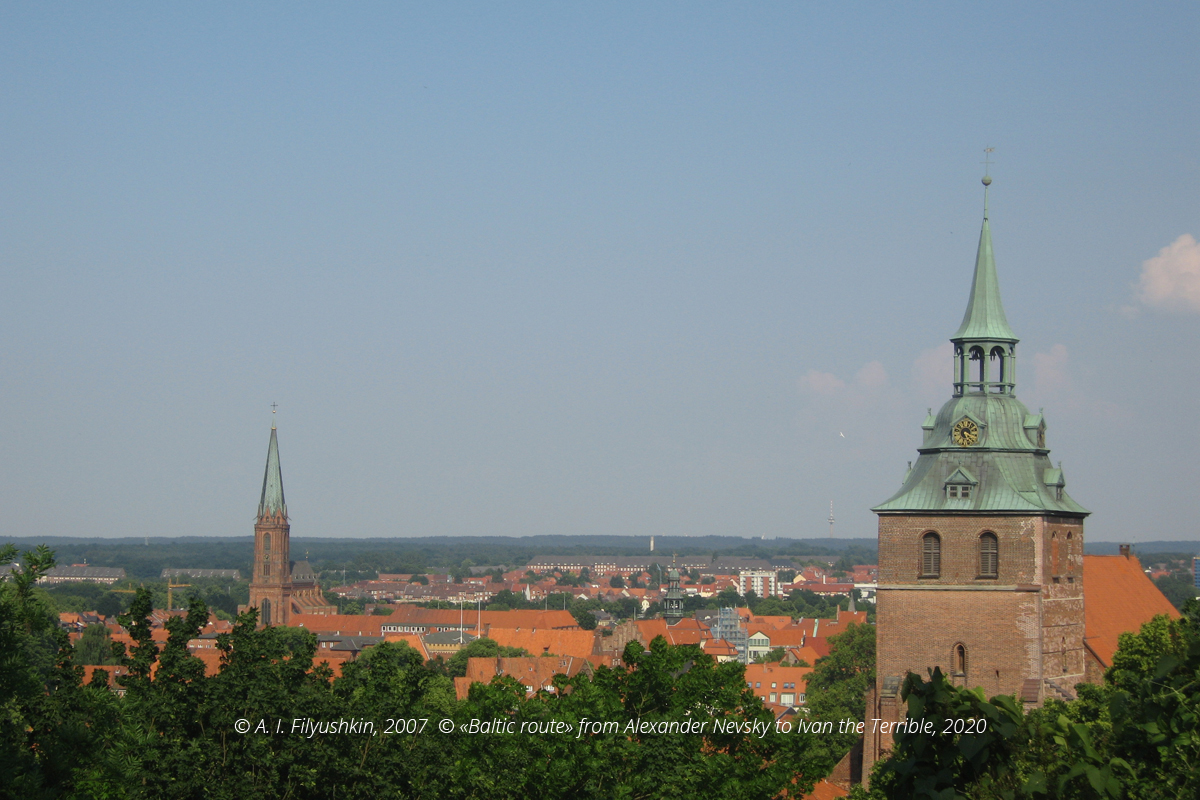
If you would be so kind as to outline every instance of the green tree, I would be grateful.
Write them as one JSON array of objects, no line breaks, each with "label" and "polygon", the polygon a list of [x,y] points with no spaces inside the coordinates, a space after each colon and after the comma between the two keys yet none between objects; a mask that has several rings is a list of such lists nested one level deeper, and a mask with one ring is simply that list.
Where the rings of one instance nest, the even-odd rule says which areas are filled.
[{"label": "green tree", "polygon": [[746,605],[746,601],[734,587],[727,587],[717,594],[717,600],[719,607],[742,607]]},{"label": "green tree", "polygon": [[452,655],[446,663],[447,674],[451,677],[462,677],[466,675],[467,659],[474,657],[507,657],[530,656],[529,652],[523,648],[502,646],[490,638],[482,637],[473,641]]},{"label": "green tree", "polygon": [[867,689],[875,683],[875,626],[851,623],[844,632],[828,638],[830,655],[817,660],[813,672],[808,676],[807,689],[810,708],[824,719],[845,718],[863,719],[865,712],[865,696]]},{"label": "green tree", "polygon": [[581,608],[577,610],[573,608],[572,613],[575,619],[581,628],[585,630],[594,630],[597,626],[597,622],[596,617],[592,614],[590,609]]},{"label": "green tree", "polygon": [[754,663],[773,663],[782,661],[786,656],[787,650],[781,646],[773,649],[766,653],[762,653],[754,659]]},{"label": "green tree", "polygon": [[97,624],[88,626],[74,646],[74,663],[81,665],[107,665],[116,664],[117,660],[112,651],[112,643],[107,626]]},{"label": "green tree", "polygon": [[[1159,617],[1145,624],[1138,633],[1121,634],[1119,650],[1102,686],[1078,685],[1079,699],[1068,703],[1049,700],[1043,708],[1024,714],[1014,697],[997,697],[985,702],[982,691],[952,686],[937,669],[928,682],[910,673],[900,696],[908,703],[907,718],[931,721],[934,733],[900,732],[889,757],[876,765],[871,795],[889,798],[950,798],[1099,800],[1169,798],[1190,800],[1200,795],[1200,650],[1199,604],[1192,602],[1178,621]],[[985,718],[988,723],[984,731],[945,734],[947,721]]]},{"label": "green tree", "polygon": [[1155,585],[1162,593],[1177,609],[1182,610],[1188,601],[1196,599],[1198,595],[1197,589],[1190,579],[1174,574],[1161,576],[1154,581]]}]

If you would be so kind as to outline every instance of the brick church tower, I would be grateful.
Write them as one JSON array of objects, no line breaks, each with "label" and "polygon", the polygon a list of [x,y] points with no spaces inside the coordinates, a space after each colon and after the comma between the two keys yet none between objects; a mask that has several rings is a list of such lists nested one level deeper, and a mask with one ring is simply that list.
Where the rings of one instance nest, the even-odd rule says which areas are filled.
[{"label": "brick church tower", "polygon": [[338,610],[325,600],[316,575],[307,561],[294,562],[290,560],[290,528],[282,482],[276,427],[272,425],[265,473],[255,527],[255,541],[253,575],[250,587],[249,607],[258,608],[260,625],[289,625],[296,614],[332,615]]},{"label": "brick church tower", "polygon": [[[952,397],[923,423],[923,441],[899,491],[872,510],[878,514],[877,683],[867,700],[867,719],[898,720],[904,713],[898,690],[909,671],[924,677],[936,665],[957,684],[982,688],[988,695],[1011,694],[1034,706],[1048,696],[1069,697],[1084,675],[1083,521],[1088,512],[1066,495],[1063,471],[1051,463],[1045,441],[1046,424],[1041,414],[1031,414],[1016,396],[1016,339],[1002,308],[987,211],[987,189],[992,179],[985,177],[983,222],[969,301],[961,324],[950,340],[954,344]],[[863,775],[890,745],[891,736],[866,735]]]},{"label": "brick church tower", "polygon": [[255,529],[255,545],[253,575],[250,587],[250,605],[259,609],[259,622],[264,625],[287,624],[290,614],[291,575],[290,550],[290,529],[282,483],[276,428],[272,425],[265,473]]}]

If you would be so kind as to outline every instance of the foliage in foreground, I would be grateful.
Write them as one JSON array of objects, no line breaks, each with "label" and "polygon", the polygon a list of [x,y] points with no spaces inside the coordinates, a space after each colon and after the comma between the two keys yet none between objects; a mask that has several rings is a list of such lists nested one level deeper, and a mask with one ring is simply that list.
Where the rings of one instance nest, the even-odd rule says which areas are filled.
[{"label": "foliage in foreground", "polygon": [[[472,686],[468,699],[457,701],[452,679],[423,663],[418,652],[403,644],[380,644],[346,665],[336,681],[328,668],[314,665],[316,638],[289,628],[257,629],[253,612],[239,618],[232,632],[219,638],[223,669],[212,677],[186,647],[208,618],[204,601],[193,600],[186,615],[170,618],[166,643],[155,643],[149,626],[152,596],[140,591],[121,620],[136,644],[113,653],[128,671],[120,698],[99,681],[83,686],[73,649],[33,590],[37,577],[54,562],[48,549],[26,555],[24,573],[0,588],[0,795],[4,798],[440,798],[644,798],[697,795],[739,798],[801,797],[849,748],[847,737],[780,733],[772,726],[773,716],[747,688],[741,664],[718,664],[695,647],[672,647],[659,637],[647,651],[632,643],[625,652],[626,669],[598,668],[593,676],[558,677],[553,691],[530,695],[510,677]],[[544,732],[554,722],[572,724],[572,733],[471,732],[460,728],[474,720],[533,725]],[[312,734],[308,722],[373,721],[375,730]],[[658,730],[656,722],[707,722],[703,735]],[[758,726],[756,733],[714,731],[713,719]],[[619,723],[615,728],[576,736],[583,719]],[[384,735],[389,720],[425,720],[414,724]],[[238,733],[238,720],[249,721],[251,732]],[[454,723],[451,732],[437,732],[444,719]],[[849,667],[856,675],[870,668],[861,664]],[[650,727],[627,728],[630,720]]]},{"label": "foliage in foreground", "polygon": [[1200,796],[1200,604],[1191,601],[1178,621],[1156,616],[1136,634],[1122,634],[1118,651],[1102,686],[1079,685],[1079,699],[1067,703],[1049,701],[1044,708],[1025,713],[1014,697],[999,696],[986,701],[982,692],[954,686],[936,669],[926,681],[910,673],[901,692],[911,719],[932,720],[935,732],[946,729],[945,720],[986,719],[986,731],[954,735],[897,733],[891,757],[878,763],[872,776],[870,797],[894,800],[1016,800],[1020,799],[1107,800],[1193,800]]}]

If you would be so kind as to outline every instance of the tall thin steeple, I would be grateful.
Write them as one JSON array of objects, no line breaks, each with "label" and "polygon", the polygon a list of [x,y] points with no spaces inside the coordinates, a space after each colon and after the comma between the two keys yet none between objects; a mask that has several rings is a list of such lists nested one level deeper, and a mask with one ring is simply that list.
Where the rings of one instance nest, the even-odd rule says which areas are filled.
[{"label": "tall thin steeple", "polygon": [[282,482],[276,427],[273,423],[271,430],[268,454],[261,497],[258,512],[258,519],[279,516],[286,520],[287,512]]},{"label": "tall thin steeple", "polygon": [[984,187],[984,213],[973,280],[969,300],[961,325],[951,339],[981,339],[1018,341],[1008,324],[1002,304],[996,269],[988,215],[987,188],[991,182],[991,177],[986,175],[983,179]]},{"label": "tall thin steeple", "polygon": [[971,393],[1014,394],[1015,388],[1016,337],[1008,323],[1001,300],[988,216],[988,188],[993,180],[986,174],[982,180],[984,187],[984,213],[973,279],[968,302],[961,324],[950,340],[954,345],[954,396]]}]

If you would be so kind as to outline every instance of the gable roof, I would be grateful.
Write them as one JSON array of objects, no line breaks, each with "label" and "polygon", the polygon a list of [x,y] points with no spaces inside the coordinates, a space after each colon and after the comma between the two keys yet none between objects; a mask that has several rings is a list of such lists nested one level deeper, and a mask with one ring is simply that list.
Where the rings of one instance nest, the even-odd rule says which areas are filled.
[{"label": "gable roof", "polygon": [[1121,633],[1139,631],[1142,625],[1159,614],[1178,619],[1180,614],[1144,573],[1136,556],[1094,556],[1084,555],[1083,560],[1084,573],[1083,577],[1085,620],[1085,644],[1105,668],[1111,666]]},{"label": "gable roof", "polygon": [[544,652],[560,656],[570,656],[585,657],[593,653],[595,637],[592,631],[559,629],[537,629],[521,630],[500,628],[491,630],[489,636],[501,646],[523,648],[535,656],[541,656]]},{"label": "gable roof", "polygon": [[384,641],[397,643],[402,642],[417,650],[421,655],[424,660],[428,661],[430,656],[421,637],[415,634],[403,633],[388,633],[384,635]]},{"label": "gable roof", "polygon": [[950,484],[965,484],[976,485],[978,482],[965,467],[958,466],[950,476],[946,478],[945,483]]},{"label": "gable roof", "polygon": [[348,615],[292,614],[289,625],[293,627],[300,627],[318,633],[351,636],[381,636],[381,625],[389,621],[389,617],[369,615]]}]

